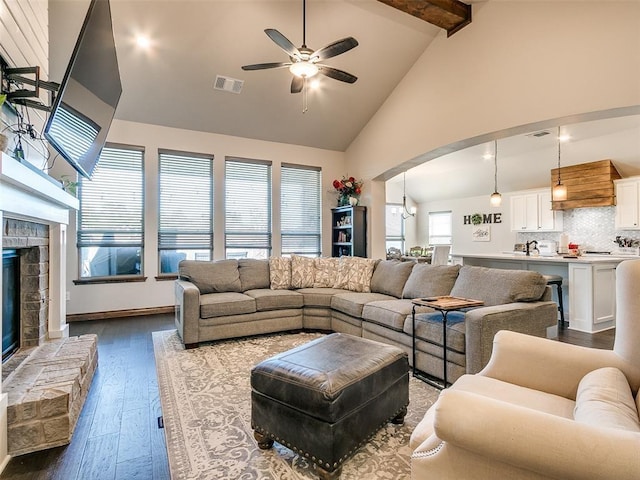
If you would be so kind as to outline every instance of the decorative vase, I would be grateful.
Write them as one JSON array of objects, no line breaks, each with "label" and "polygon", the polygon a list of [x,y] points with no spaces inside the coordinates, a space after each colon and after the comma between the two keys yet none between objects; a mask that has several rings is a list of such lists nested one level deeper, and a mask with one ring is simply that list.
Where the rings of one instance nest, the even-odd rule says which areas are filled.
[{"label": "decorative vase", "polygon": [[343,206],[347,206],[350,204],[349,201],[349,197],[346,195],[340,195],[338,199],[338,205],[339,207]]},{"label": "decorative vase", "polygon": [[350,206],[351,205],[353,207],[357,205],[359,201],[359,200],[357,197],[351,196],[347,198]]}]

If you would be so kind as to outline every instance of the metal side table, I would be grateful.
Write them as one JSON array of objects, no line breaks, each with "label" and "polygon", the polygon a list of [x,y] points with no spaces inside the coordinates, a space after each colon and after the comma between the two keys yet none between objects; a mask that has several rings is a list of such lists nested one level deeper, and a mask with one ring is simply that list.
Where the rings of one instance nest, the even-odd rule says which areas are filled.
[{"label": "metal side table", "polygon": [[[476,307],[484,305],[484,301],[448,296],[436,296],[438,297],[418,298],[412,300],[412,346],[413,376],[439,389],[443,389],[448,386],[447,371],[447,314],[452,311],[458,311],[467,308]],[[442,314],[443,341],[443,371],[442,384],[418,370],[416,364],[416,306],[426,306],[438,311]]]}]

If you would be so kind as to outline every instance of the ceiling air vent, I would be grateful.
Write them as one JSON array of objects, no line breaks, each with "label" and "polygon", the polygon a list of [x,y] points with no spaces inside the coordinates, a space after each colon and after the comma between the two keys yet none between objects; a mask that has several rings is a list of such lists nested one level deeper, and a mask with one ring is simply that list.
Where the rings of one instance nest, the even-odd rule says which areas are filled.
[{"label": "ceiling air vent", "polygon": [[534,133],[528,134],[525,136],[531,137],[535,137],[537,138],[545,136],[550,134],[551,132],[542,130],[544,131],[539,131]]},{"label": "ceiling air vent", "polygon": [[215,90],[220,90],[229,92],[237,94],[241,93],[244,81],[228,77],[217,75],[215,80],[214,87]]}]

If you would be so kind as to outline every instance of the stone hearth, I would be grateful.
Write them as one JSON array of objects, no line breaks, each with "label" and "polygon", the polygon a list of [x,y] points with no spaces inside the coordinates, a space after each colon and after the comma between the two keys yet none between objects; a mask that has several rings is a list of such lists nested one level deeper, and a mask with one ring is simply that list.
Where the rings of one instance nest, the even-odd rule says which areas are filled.
[{"label": "stone hearth", "polygon": [[98,362],[96,334],[49,341],[33,349],[28,356],[7,378],[3,384],[3,389],[8,395],[8,454],[19,455],[69,443],[86,397]]}]

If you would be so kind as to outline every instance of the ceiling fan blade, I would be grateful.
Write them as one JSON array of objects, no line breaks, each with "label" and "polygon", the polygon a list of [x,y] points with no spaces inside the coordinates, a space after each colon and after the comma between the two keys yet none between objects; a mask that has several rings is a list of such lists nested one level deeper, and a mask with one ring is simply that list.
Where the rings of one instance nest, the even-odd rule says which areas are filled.
[{"label": "ceiling fan blade", "polygon": [[318,65],[319,69],[319,73],[323,74],[327,76],[336,80],[348,83],[356,83],[357,77],[347,72],[331,67],[324,65]]},{"label": "ceiling fan blade", "polygon": [[247,65],[240,67],[244,70],[248,71],[253,70],[257,70],[277,68],[287,67],[291,65],[290,61],[287,63],[281,62],[274,62],[270,63],[264,63]]},{"label": "ceiling fan blade", "polygon": [[295,76],[293,76],[291,84],[291,92],[292,94],[299,93],[301,92],[304,86],[304,78]]},{"label": "ceiling fan blade", "polygon": [[265,32],[273,42],[274,42],[290,56],[296,58],[300,58],[300,53],[297,47],[289,40],[282,34],[278,30],[272,29],[264,29]]},{"label": "ceiling fan blade", "polygon": [[334,57],[341,54],[346,52],[358,46],[358,43],[356,39],[352,37],[348,37],[343,39],[336,41],[314,52],[311,57],[311,61],[322,60]]}]

